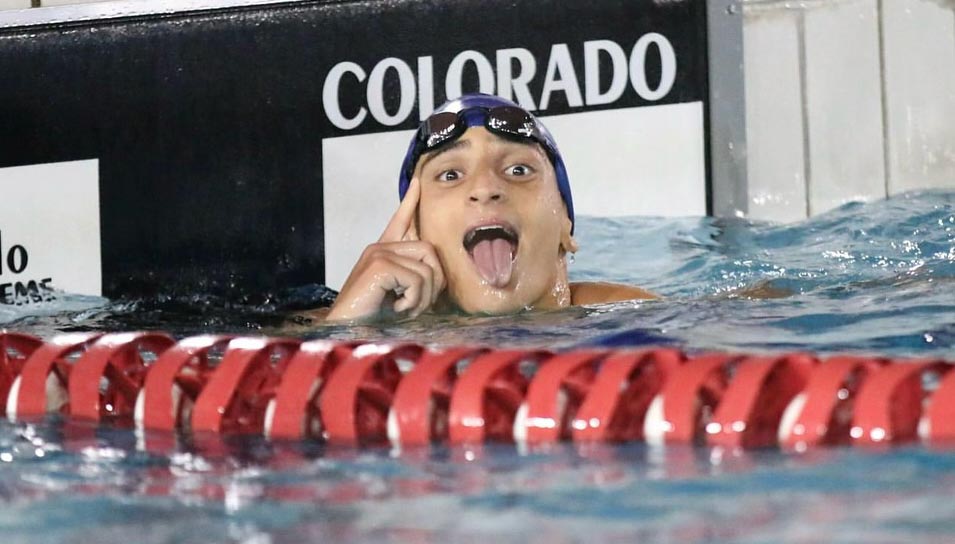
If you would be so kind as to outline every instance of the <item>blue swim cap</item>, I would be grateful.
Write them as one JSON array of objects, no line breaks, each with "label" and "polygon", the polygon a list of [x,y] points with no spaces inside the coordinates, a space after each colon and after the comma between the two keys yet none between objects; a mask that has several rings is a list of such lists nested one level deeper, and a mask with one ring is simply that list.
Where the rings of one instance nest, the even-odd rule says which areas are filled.
[{"label": "blue swim cap", "polygon": [[[533,137],[527,134],[527,138],[538,142],[543,146],[554,168],[559,192],[566,207],[568,216],[572,221],[571,234],[574,228],[574,211],[570,185],[565,166],[553,137],[540,120],[514,102],[496,96],[479,93],[472,93],[447,102],[434,111],[432,115],[443,113],[454,113],[464,120],[467,127],[486,126],[489,110],[501,107],[516,108],[526,113],[536,127]],[[409,187],[413,172],[425,146],[420,136],[423,130],[420,126],[409,146],[400,170],[399,181],[399,198],[403,199]],[[429,121],[422,122],[422,127]]]}]

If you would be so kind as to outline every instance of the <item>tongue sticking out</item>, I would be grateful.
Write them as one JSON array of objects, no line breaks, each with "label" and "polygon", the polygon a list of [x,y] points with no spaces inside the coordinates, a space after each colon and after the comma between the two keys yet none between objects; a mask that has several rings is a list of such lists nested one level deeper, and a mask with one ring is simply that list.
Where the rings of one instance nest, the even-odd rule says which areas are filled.
[{"label": "tongue sticking out", "polygon": [[512,247],[510,242],[504,239],[496,238],[497,239],[484,240],[477,243],[472,250],[471,254],[479,272],[485,281],[496,287],[503,287],[509,283],[512,272]]}]

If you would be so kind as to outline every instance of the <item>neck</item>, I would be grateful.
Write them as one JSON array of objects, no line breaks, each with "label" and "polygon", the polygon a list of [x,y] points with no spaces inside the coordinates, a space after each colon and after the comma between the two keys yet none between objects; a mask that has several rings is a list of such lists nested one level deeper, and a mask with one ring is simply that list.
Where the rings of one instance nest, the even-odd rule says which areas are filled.
[{"label": "neck", "polygon": [[563,308],[570,306],[572,301],[571,290],[568,278],[566,258],[562,252],[556,264],[555,280],[552,288],[546,293],[536,302],[529,306],[532,309],[546,310]]}]

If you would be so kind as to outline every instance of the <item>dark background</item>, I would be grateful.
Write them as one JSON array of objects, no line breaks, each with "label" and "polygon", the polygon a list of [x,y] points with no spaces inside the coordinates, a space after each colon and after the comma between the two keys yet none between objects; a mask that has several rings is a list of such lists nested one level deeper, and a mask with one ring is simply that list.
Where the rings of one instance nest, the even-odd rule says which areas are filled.
[{"label": "dark background", "polygon": [[[109,297],[181,290],[260,291],[324,281],[321,140],[331,136],[413,128],[417,123],[417,110],[399,127],[380,127],[369,114],[358,130],[341,131],[326,120],[320,95],[327,71],[340,61],[356,61],[368,74],[379,60],[394,55],[416,69],[417,56],[434,56],[435,107],[444,101],[444,75],[453,56],[467,49],[479,50],[493,63],[496,49],[522,47],[535,53],[538,68],[530,90],[538,101],[552,44],[568,43],[583,87],[582,42],[610,38],[628,53],[639,36],[647,32],[662,32],[675,47],[678,62],[676,83],[668,96],[654,104],[703,100],[706,105],[706,29],[704,1],[603,0],[590,2],[477,0],[466,1],[320,1],[0,30],[0,167],[99,158],[104,295]],[[563,93],[554,93],[546,115],[644,104],[629,85],[623,97],[614,104],[593,108],[568,108]],[[341,110],[349,116],[364,104],[364,87],[341,86]],[[397,77],[385,95],[388,112],[397,110]],[[660,66],[651,62],[647,79],[654,88]],[[463,89],[477,90],[475,74]]]}]

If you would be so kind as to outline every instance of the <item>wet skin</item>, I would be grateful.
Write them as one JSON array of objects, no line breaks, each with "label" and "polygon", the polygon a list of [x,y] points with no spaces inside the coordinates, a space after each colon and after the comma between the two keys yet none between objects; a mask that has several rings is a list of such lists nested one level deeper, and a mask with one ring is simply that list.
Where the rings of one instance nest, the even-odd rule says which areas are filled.
[{"label": "wet skin", "polygon": [[[647,292],[627,286],[594,283],[569,285],[565,253],[577,251],[577,245],[570,233],[572,225],[557,188],[553,167],[543,149],[537,144],[507,140],[480,127],[472,127],[455,141],[422,157],[416,168],[409,190],[378,242],[367,247],[353,269],[326,319],[351,320],[380,316],[386,308],[414,317],[430,309],[458,308],[468,313],[505,314],[530,309],[552,309],[573,305],[653,297]],[[490,244],[474,244],[474,232],[508,232],[507,242],[499,237],[492,253]]]}]

